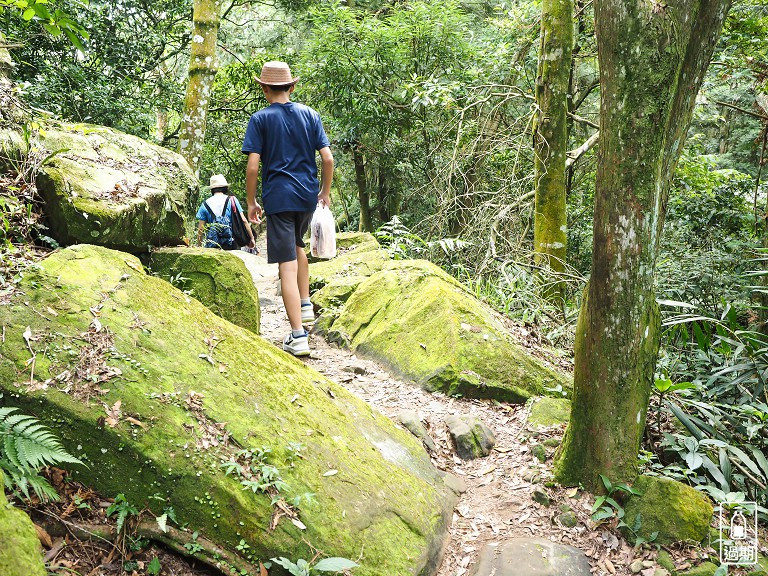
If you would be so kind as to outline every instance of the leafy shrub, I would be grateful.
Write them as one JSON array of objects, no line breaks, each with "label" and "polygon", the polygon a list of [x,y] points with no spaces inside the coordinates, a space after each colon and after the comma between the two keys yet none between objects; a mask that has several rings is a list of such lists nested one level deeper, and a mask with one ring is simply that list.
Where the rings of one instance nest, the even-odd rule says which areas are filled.
[{"label": "leafy shrub", "polygon": [[[690,314],[674,317],[667,321],[667,338],[673,337],[678,345],[678,360],[663,359],[660,367],[670,369],[670,379],[661,378],[662,386],[671,396],[657,408],[667,410],[682,424],[683,429],[665,433],[659,447],[662,462],[652,466],[659,472],[688,482],[721,499],[731,492],[741,492],[764,507],[768,504],[768,389],[768,336],[741,329],[731,307],[727,307],[719,319]],[[664,386],[666,380],[675,380],[679,384]]]},{"label": "leafy shrub", "polygon": [[5,486],[29,499],[31,488],[42,501],[59,499],[55,489],[38,473],[43,467],[63,463],[82,464],[81,461],[68,453],[49,429],[43,425],[34,417],[17,413],[17,408],[0,408],[0,468],[5,474]]}]

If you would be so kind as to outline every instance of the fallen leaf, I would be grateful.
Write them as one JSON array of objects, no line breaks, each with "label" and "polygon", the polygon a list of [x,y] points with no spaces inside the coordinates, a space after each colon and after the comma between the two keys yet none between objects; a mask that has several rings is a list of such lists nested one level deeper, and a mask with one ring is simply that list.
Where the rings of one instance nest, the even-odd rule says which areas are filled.
[{"label": "fallen leaf", "polygon": [[573,498],[577,495],[579,490],[578,487],[573,487],[575,488],[569,489],[570,490],[566,491],[566,495],[571,498]]},{"label": "fallen leaf", "polygon": [[267,570],[261,562],[259,562],[259,566],[260,576],[269,576]]},{"label": "fallen leaf", "polygon": [[338,472],[339,471],[335,469],[331,469],[324,473],[323,476],[332,476],[337,474]]},{"label": "fallen leaf", "polygon": [[301,530],[306,530],[306,526],[299,520],[295,518],[292,518],[291,521],[295,526]]},{"label": "fallen leaf", "polygon": [[130,260],[126,260],[125,262],[127,266],[134,270],[139,272],[143,272],[143,271],[140,265],[135,264],[134,262]]},{"label": "fallen leaf", "polygon": [[207,360],[211,365],[215,365],[215,364],[214,360],[209,356],[211,355],[206,354],[202,353],[204,354],[199,354],[199,358]]},{"label": "fallen leaf", "polygon": [[146,429],[147,427],[145,424],[138,420],[132,417],[125,417],[126,421],[141,427],[142,429]]},{"label": "fallen leaf", "polygon": [[478,472],[478,476],[483,476],[492,472],[497,469],[495,465],[490,465],[483,469]]},{"label": "fallen leaf", "polygon": [[28,325],[23,333],[23,337],[26,342],[29,347],[30,345],[30,339],[32,335],[31,329]]},{"label": "fallen leaf", "polygon": [[58,314],[55,310],[50,307],[46,307],[46,311],[50,314],[54,316],[58,316]]},{"label": "fallen leaf", "polygon": [[118,424],[121,416],[121,412],[120,410],[121,404],[121,400],[117,400],[111,408],[106,404],[103,405],[107,414],[105,421],[106,424],[113,428]]},{"label": "fallen leaf", "polygon": [[50,549],[52,546],[52,540],[50,536],[46,530],[34,523],[35,531],[36,529],[38,539],[45,548]]}]

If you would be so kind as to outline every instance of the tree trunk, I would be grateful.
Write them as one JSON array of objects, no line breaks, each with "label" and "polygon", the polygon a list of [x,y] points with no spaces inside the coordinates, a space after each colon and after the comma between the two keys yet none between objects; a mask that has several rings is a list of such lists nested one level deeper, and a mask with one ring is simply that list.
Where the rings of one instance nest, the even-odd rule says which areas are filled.
[{"label": "tree trunk", "polygon": [[[573,9],[572,0],[542,0],[541,39],[536,87],[537,117],[534,127],[535,165],[535,179],[534,246],[536,263],[560,272],[565,271],[567,219],[566,214],[566,154],[568,142],[567,117],[573,35]],[[552,294],[560,293],[561,289],[555,289]]]},{"label": "tree trunk", "polygon": [[683,144],[697,93],[730,5],[729,0],[676,0],[636,3],[619,0],[595,0],[595,14],[601,82],[601,124],[595,200],[594,240],[591,276],[578,321],[575,345],[575,377],[571,419],[555,462],[556,479],[565,484],[583,483],[590,490],[600,490],[599,473],[614,481],[632,481],[637,474],[637,455],[644,426],[659,343],[659,314],[653,291],[655,260],[666,207],[670,182]]},{"label": "tree trunk", "polygon": [[179,151],[197,174],[201,159],[205,134],[207,112],[214,79],[217,71],[216,48],[222,0],[194,0],[193,15],[193,32],[188,84],[185,98],[184,111],[179,139]]},{"label": "tree trunk", "polygon": [[352,149],[353,159],[355,171],[355,181],[357,186],[360,209],[360,218],[359,231],[366,232],[373,232],[370,204],[370,196],[368,190],[363,156],[358,144],[353,144]]},{"label": "tree trunk", "polygon": [[388,197],[389,189],[388,191],[386,169],[380,164],[377,171],[378,175],[377,190],[377,207],[380,220],[383,223],[389,222],[390,218]]}]

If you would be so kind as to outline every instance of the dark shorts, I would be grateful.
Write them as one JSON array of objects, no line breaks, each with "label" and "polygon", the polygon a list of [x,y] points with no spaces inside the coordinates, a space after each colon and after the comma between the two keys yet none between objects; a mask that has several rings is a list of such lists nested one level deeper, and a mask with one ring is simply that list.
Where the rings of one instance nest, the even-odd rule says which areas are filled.
[{"label": "dark shorts", "polygon": [[280,263],[296,260],[296,247],[306,247],[303,238],[308,229],[313,212],[284,212],[273,214],[267,216],[267,255],[268,263]]}]

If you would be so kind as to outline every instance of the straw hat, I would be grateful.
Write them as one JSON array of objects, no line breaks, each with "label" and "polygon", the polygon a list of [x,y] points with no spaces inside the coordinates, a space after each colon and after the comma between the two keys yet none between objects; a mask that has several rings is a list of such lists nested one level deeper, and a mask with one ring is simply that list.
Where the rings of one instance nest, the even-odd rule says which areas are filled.
[{"label": "straw hat", "polygon": [[222,174],[211,175],[210,180],[209,187],[213,189],[214,188],[228,187],[229,185],[225,178]]},{"label": "straw hat", "polygon": [[299,79],[299,77],[292,77],[290,69],[287,63],[276,61],[265,62],[262,68],[261,77],[255,77],[256,81],[261,85],[272,86],[286,86],[295,84]]}]

